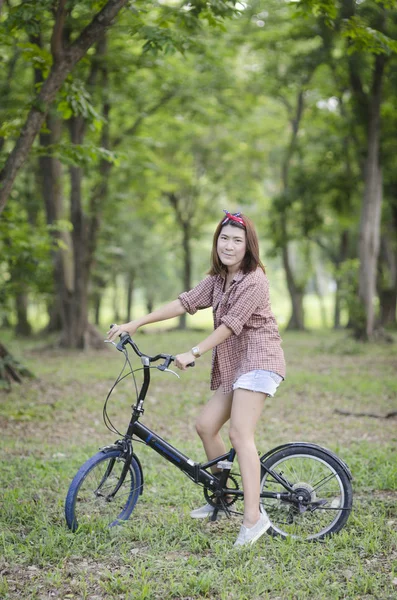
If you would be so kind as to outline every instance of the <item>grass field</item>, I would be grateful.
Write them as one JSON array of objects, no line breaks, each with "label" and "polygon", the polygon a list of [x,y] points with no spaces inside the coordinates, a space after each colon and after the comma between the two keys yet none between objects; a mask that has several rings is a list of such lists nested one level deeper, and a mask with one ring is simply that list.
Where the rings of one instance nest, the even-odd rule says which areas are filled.
[{"label": "grass field", "polygon": [[[54,599],[195,600],[207,598],[216,600],[391,599],[397,598],[397,419],[337,414],[336,410],[383,415],[397,409],[397,345],[359,345],[342,333],[316,333],[284,335],[284,344],[289,374],[273,401],[269,399],[257,432],[257,447],[263,452],[280,443],[296,440],[312,441],[333,449],[347,462],[354,476],[354,510],[344,531],[323,543],[307,543],[263,537],[254,547],[238,552],[232,546],[240,524],[236,518],[213,524],[190,520],[189,511],[203,502],[201,489],[142,444],[136,448],[144,469],[145,489],[129,521],[121,528],[68,532],[64,521],[63,504],[71,480],[80,465],[100,447],[115,440],[102,423],[102,406],[106,393],[122,366],[122,356],[108,345],[101,352],[79,353],[43,349],[44,341],[32,340],[25,347],[5,334],[1,339],[38,377],[0,396],[1,425],[0,568],[0,599]],[[196,461],[204,457],[194,429],[194,419],[208,396],[209,357],[205,356],[178,381],[175,377],[155,371],[143,421]],[[196,332],[157,332],[136,337],[143,351],[177,353],[190,347],[204,335]],[[128,379],[114,392],[109,411],[116,425],[124,429],[134,393]]]}]

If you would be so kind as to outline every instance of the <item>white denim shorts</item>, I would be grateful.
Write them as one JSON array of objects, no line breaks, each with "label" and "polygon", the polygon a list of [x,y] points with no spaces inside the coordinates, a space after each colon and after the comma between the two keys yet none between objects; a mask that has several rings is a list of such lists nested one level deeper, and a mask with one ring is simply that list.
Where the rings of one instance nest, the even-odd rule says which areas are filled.
[{"label": "white denim shorts", "polygon": [[254,370],[240,376],[233,385],[233,390],[240,388],[251,391],[264,393],[271,397],[274,396],[280,383],[283,381],[283,377],[274,372],[266,370]]}]

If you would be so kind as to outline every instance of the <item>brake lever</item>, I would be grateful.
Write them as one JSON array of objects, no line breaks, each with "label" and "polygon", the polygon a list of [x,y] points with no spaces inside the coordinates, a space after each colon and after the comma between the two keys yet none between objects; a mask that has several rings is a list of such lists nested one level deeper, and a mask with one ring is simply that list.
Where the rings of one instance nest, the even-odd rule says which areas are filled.
[{"label": "brake lever", "polygon": [[166,368],[162,371],[167,372],[169,372],[173,374],[178,378],[180,379],[180,377],[177,373],[172,370],[168,368]]},{"label": "brake lever", "polygon": [[106,339],[105,338],[104,343],[109,343],[115,346],[116,348],[117,346],[117,345],[114,341]]}]

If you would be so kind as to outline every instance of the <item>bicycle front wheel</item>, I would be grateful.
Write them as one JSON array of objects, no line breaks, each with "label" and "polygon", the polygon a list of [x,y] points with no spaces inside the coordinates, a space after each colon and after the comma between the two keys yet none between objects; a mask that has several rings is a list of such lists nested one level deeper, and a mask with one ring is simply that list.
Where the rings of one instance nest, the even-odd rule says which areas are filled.
[{"label": "bicycle front wheel", "polygon": [[352,487],[349,477],[341,465],[325,452],[318,449],[297,446],[278,451],[263,462],[264,466],[276,473],[295,491],[287,495],[285,487],[269,473],[264,471],[261,483],[261,492],[270,492],[276,496],[272,498],[261,497],[261,502],[272,524],[269,534],[311,540],[324,538],[340,531],[347,521],[352,507]]},{"label": "bicycle front wheel", "polygon": [[137,462],[133,457],[123,480],[122,476],[125,460],[121,450],[116,449],[107,451],[101,451],[89,459],[78,471],[71,484],[65,502],[65,515],[68,527],[75,532],[79,526],[99,524],[112,527],[121,523],[129,518],[138,500],[142,486],[141,472]]}]

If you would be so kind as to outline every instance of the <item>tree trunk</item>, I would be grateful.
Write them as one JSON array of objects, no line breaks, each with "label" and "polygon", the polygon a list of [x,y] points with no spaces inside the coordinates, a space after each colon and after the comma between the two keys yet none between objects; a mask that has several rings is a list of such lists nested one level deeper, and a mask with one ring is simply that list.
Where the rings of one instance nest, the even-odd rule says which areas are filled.
[{"label": "tree trunk", "polygon": [[[12,188],[16,175],[26,160],[32,145],[43,124],[50,106],[66,78],[73,68],[85,55],[88,49],[101,38],[121,9],[126,4],[128,0],[109,0],[100,12],[96,14],[91,22],[70,46],[53,54],[54,62],[50,72],[33,104],[19,137],[3,168],[0,172],[0,213],[2,212]],[[60,38],[62,33],[61,26],[64,19],[64,15],[57,16],[52,37],[53,42],[55,37]]]},{"label": "tree trunk", "polygon": [[[282,259],[286,277],[286,281],[291,301],[291,315],[287,327],[288,330],[298,330],[302,331],[305,329],[304,322],[304,310],[303,306],[304,290],[298,286],[293,275],[290,262],[288,243],[285,243],[282,248]],[[283,226],[285,226],[285,220]]]},{"label": "tree trunk", "polygon": [[113,317],[116,323],[118,323],[121,321],[120,310],[120,302],[118,286],[117,281],[117,276],[113,274],[112,281],[112,292],[113,290],[112,299],[112,311]]},{"label": "tree trunk", "polygon": [[291,330],[303,331],[305,329],[304,324],[304,312],[303,305],[304,293],[300,291],[295,290],[290,292],[292,304],[292,312],[288,323],[286,329]]},{"label": "tree trunk", "polygon": [[27,314],[28,302],[28,297],[26,293],[23,292],[16,294],[15,301],[16,308],[17,322],[15,329],[16,334],[22,336],[30,336],[32,332],[32,328],[28,320]]},{"label": "tree trunk", "polygon": [[129,273],[128,277],[126,295],[127,293],[127,309],[126,322],[130,322],[132,319],[133,294],[134,290],[134,273]]},{"label": "tree trunk", "polygon": [[[282,251],[282,260],[285,271],[287,287],[290,295],[292,312],[287,327],[289,329],[304,330],[304,310],[303,305],[304,289],[295,280],[291,265],[289,249],[288,222],[288,208],[286,204],[284,208],[281,212],[281,223],[283,244],[281,249]],[[289,176],[292,157],[296,149],[298,133],[304,109],[304,88],[310,80],[312,73],[308,73],[305,84],[303,84],[297,94],[295,110],[293,115],[288,103],[291,126],[291,134],[289,144],[281,168],[281,178],[284,197],[287,203],[290,187]]]},{"label": "tree trunk", "polygon": [[10,320],[8,315],[4,315],[1,320],[1,328],[3,328],[7,329],[12,327]]},{"label": "tree trunk", "polygon": [[[49,322],[47,328],[47,332],[61,331],[65,313],[68,307],[64,306],[66,291],[70,291],[72,284],[72,266],[70,256],[70,250],[71,242],[69,233],[56,230],[56,222],[63,217],[62,165],[57,158],[48,155],[39,158],[40,179],[46,214],[47,222],[51,227],[51,235],[54,241],[54,247],[52,254],[55,293],[52,303],[49,307]],[[47,120],[47,132],[40,132],[40,143],[43,149],[60,141],[62,130],[62,120],[49,113]],[[58,242],[62,242],[62,246],[69,249],[58,248]]]},{"label": "tree trunk", "polygon": [[334,309],[334,321],[333,328],[336,329],[340,329],[341,327],[341,308],[340,289],[341,281],[339,276],[337,276],[336,279],[335,300]]},{"label": "tree trunk", "polygon": [[[70,177],[70,199],[71,221],[73,226],[72,235],[73,259],[73,288],[69,290],[64,290],[63,303],[66,307],[63,317],[63,327],[61,339],[61,346],[69,348],[85,348],[89,344],[86,337],[88,325],[88,294],[86,274],[86,259],[87,253],[85,233],[85,218],[83,213],[81,193],[82,173],[81,167],[71,165],[69,169]],[[84,119],[79,116],[75,116],[70,119],[69,124],[71,140],[73,144],[82,144],[84,131]]]},{"label": "tree trunk", "polygon": [[336,269],[336,278],[335,276],[336,284],[335,296],[334,317],[334,329],[339,329],[341,326],[341,289],[342,281],[341,277],[339,273],[340,266],[344,263],[348,256],[349,238],[349,234],[348,230],[345,230],[341,233],[339,249],[339,254],[335,265]]},{"label": "tree trunk", "polygon": [[[175,212],[176,219],[182,230],[183,267],[183,283],[185,291],[191,289],[192,256],[191,253],[191,237],[192,233],[191,226],[191,222],[194,214],[195,206],[195,197],[190,197],[190,201],[184,200],[174,192],[165,194]],[[187,317],[186,312],[180,316],[179,320],[178,329],[185,330]]]},{"label": "tree trunk", "polygon": [[90,305],[92,305],[94,312],[94,320],[95,326],[99,326],[101,322],[100,319],[100,314],[102,302],[103,295],[106,288],[106,279],[101,276],[100,274],[96,273],[93,279],[91,288],[93,288],[90,293]]},{"label": "tree trunk", "polygon": [[397,327],[396,317],[397,301],[397,253],[395,248],[397,236],[396,235],[397,231],[390,222],[389,229],[382,237],[381,241],[379,263],[378,290],[380,309],[380,323],[381,327]]},{"label": "tree trunk", "polygon": [[154,300],[152,296],[149,293],[146,299],[146,305],[147,313],[149,313],[153,312],[154,308]]},{"label": "tree trunk", "polygon": [[[63,288],[64,295],[63,302],[66,306],[63,316],[63,327],[61,341],[62,346],[70,348],[85,348],[89,346],[101,347],[103,342],[102,337],[88,322],[88,292],[90,276],[96,245],[100,222],[100,210],[107,193],[107,187],[108,161],[101,160],[100,164],[102,179],[101,185],[93,190],[90,200],[90,217],[84,214],[82,202],[82,186],[83,172],[81,167],[72,165],[69,169],[71,185],[70,190],[70,204],[72,229],[73,267],[73,283],[71,289],[67,290]],[[102,69],[103,77],[103,91],[107,94],[107,69],[100,63],[106,52],[106,36],[97,44],[97,52],[93,61],[87,84],[89,88],[94,86],[98,73]],[[85,131],[85,122],[82,116],[75,115],[69,121],[69,127],[72,144],[79,145],[83,143]],[[109,148],[109,104],[105,101],[104,108],[104,115],[106,122],[103,128],[101,140],[102,144],[105,148]]]},{"label": "tree trunk", "polygon": [[373,338],[375,324],[374,301],[376,290],[377,263],[379,250],[382,195],[382,175],[379,160],[380,134],[380,117],[382,90],[382,83],[385,61],[384,56],[376,56],[375,61],[372,91],[370,101],[370,108],[366,162],[365,169],[365,186],[361,212],[359,246],[360,269],[359,274],[359,295],[360,309],[358,315],[358,321],[355,325],[355,337],[366,340]]},{"label": "tree trunk", "polygon": [[[58,287],[57,290],[51,299],[51,303],[49,303],[47,307],[48,315],[48,321],[47,325],[45,329],[47,333],[60,333],[62,330],[62,324],[61,307],[60,300],[58,294]],[[55,280],[55,274],[54,277]]]},{"label": "tree trunk", "polygon": [[[69,289],[64,284],[61,289],[62,317],[62,331],[60,343],[62,347],[84,349],[90,346],[102,347],[102,338],[88,322],[88,283],[89,271],[87,263],[88,245],[87,224],[82,205],[82,169],[77,166],[71,166],[69,170],[71,183],[70,188],[70,207],[71,215],[70,219],[73,227],[71,238],[72,239],[73,273],[72,284]],[[84,131],[84,119],[78,115],[70,119],[69,124],[71,139],[73,144],[82,144]]]},{"label": "tree trunk", "polygon": [[35,376],[27,369],[22,366],[7,350],[0,342],[0,389],[4,388],[9,391],[13,382],[21,383],[24,377],[31,378]]},{"label": "tree trunk", "polygon": [[313,284],[314,290],[319,302],[320,311],[321,319],[321,325],[323,329],[327,329],[327,313],[323,295],[321,287],[321,283],[318,271],[316,270],[314,274],[313,280]]},{"label": "tree trunk", "polygon": [[93,299],[94,307],[94,322],[96,326],[100,326],[100,315],[101,301],[102,295],[98,292],[97,291],[94,295]]},{"label": "tree trunk", "polygon": [[184,314],[180,315],[179,320],[178,327],[176,327],[180,330],[186,330],[187,326],[187,317],[186,313],[182,313]]},{"label": "tree trunk", "polygon": [[286,243],[282,249],[282,255],[283,263],[286,275],[286,279],[291,301],[292,312],[287,326],[287,330],[299,330],[303,331],[305,329],[304,322],[304,312],[303,305],[304,291],[298,287],[293,276],[290,264],[289,251],[288,245]]},{"label": "tree trunk", "polygon": [[[191,241],[191,231],[190,222],[184,221],[182,225],[182,231],[183,239],[182,237],[183,259],[183,282],[185,290],[190,290],[192,286],[191,276],[192,268]],[[184,312],[179,319],[178,329],[182,330],[186,330],[186,324],[187,316]]]},{"label": "tree trunk", "polygon": [[393,289],[386,289],[380,290],[379,294],[380,308],[380,325],[383,327],[391,328],[396,328],[397,324],[396,320],[397,300],[397,286]]}]

